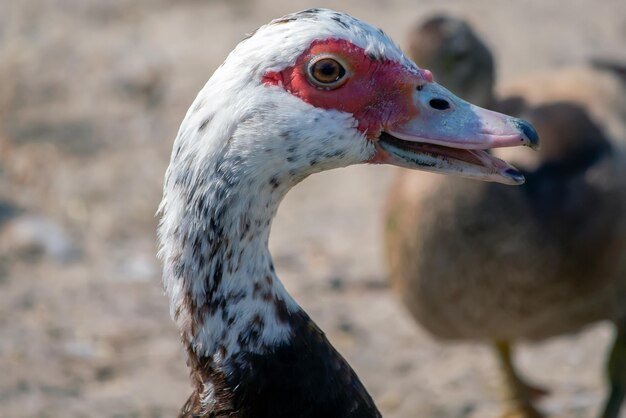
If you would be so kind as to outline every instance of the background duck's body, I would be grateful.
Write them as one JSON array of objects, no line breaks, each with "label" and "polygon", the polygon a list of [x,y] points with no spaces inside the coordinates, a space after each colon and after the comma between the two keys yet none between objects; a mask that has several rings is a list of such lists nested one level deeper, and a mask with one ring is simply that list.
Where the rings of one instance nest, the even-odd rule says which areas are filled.
[{"label": "background duck's body", "polygon": [[[626,101],[621,83],[610,74],[601,72],[596,85],[590,82],[596,70],[584,69],[538,75],[515,82],[503,90],[512,95],[496,99],[493,88],[495,78],[493,60],[488,49],[463,21],[438,16],[424,24],[412,36],[411,50],[417,63],[433,67],[435,75],[460,95],[474,98],[486,106],[529,118],[542,136],[542,150],[534,154],[513,150],[499,153],[517,164],[525,174],[527,183],[517,188],[504,188],[495,184],[473,183],[460,179],[437,178],[421,173],[400,173],[392,188],[387,207],[386,243],[392,286],[419,323],[439,338],[491,342],[496,344],[517,409],[526,417],[540,416],[530,398],[543,391],[523,383],[511,363],[509,341],[538,340],[577,330],[598,320],[609,319],[620,325],[619,335],[625,332],[626,312],[626,156],[622,141],[613,139],[624,133]],[[619,377],[612,378],[613,391],[604,416],[616,418],[626,382],[626,365],[610,368],[610,373],[621,370]],[[614,136],[606,136],[594,119],[599,114]]]},{"label": "background duck's body", "polygon": [[[492,184],[476,184],[462,179],[446,180],[428,176],[400,175],[394,186],[387,224],[392,283],[413,314],[430,332],[441,338],[482,340],[507,339],[541,339],[566,332],[576,331],[596,320],[618,318],[626,313],[624,298],[626,294],[626,261],[622,251],[626,229],[623,212],[625,202],[622,198],[626,185],[616,174],[626,175],[623,165],[616,157],[605,156],[603,161],[564,180],[557,175],[538,171],[527,175],[527,183],[514,190]],[[402,277],[420,278],[411,280]]]}]

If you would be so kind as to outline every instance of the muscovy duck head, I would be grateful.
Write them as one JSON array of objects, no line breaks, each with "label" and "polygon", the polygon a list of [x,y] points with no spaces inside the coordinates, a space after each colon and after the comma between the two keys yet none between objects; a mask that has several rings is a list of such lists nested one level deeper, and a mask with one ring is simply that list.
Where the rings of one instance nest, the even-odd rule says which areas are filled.
[{"label": "muscovy duck head", "polygon": [[511,184],[523,183],[523,176],[511,166],[483,151],[490,148],[520,145],[537,146],[537,134],[528,122],[480,108],[462,100],[435,82],[430,72],[419,68],[401,52],[400,48],[380,30],[347,15],[328,10],[312,9],[275,20],[262,27],[237,46],[199,94],[182,125],[177,143],[194,136],[194,144],[185,148],[198,160],[222,158],[224,152],[239,154],[242,168],[279,186],[291,186],[314,172],[360,163],[384,163]]}]

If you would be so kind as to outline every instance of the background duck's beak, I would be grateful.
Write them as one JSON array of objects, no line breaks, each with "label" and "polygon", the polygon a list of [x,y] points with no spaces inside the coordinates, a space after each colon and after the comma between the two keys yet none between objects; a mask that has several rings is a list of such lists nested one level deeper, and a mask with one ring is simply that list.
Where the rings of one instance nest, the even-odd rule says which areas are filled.
[{"label": "background duck's beak", "polygon": [[507,163],[494,157],[484,150],[493,148],[523,145],[538,148],[538,136],[532,125],[525,121],[475,106],[457,97],[444,88],[434,83],[429,83],[413,93],[412,98],[417,114],[407,121],[390,126],[386,126],[377,143],[379,151],[373,162],[386,163],[412,168],[458,175],[509,184],[521,184],[524,180],[522,174]]}]

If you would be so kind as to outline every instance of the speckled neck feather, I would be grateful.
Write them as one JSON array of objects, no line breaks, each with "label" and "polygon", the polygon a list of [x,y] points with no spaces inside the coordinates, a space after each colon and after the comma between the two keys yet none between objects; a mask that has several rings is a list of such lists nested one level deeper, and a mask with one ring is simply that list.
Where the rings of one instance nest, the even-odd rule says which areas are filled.
[{"label": "speckled neck feather", "polygon": [[[271,160],[278,154],[286,153],[292,165],[282,169],[275,167],[270,171],[262,169],[256,160],[243,157],[239,145],[263,134],[256,129],[257,120],[253,118],[241,123],[213,159],[198,159],[197,153],[184,151],[189,139],[184,130],[179,135],[166,181],[160,230],[165,286],[171,300],[172,315],[179,327],[186,350],[195,391],[183,409],[182,416],[197,417],[280,417],[307,416],[304,408],[314,416],[335,416],[374,417],[379,416],[372,400],[350,367],[329,343],[324,335],[286,292],[275,273],[268,245],[271,221],[283,196],[296,183],[310,173],[323,169],[325,162],[338,166],[350,164],[353,157],[344,149],[331,146],[329,139],[315,138],[315,147],[306,149],[297,146],[301,134],[274,124],[275,138],[292,145],[280,150],[265,147],[260,140],[250,154],[263,156],[263,161]],[[211,128],[211,122],[202,122],[195,127],[199,131]],[[270,114],[259,109],[258,118],[270,118]],[[335,123],[342,124],[347,122],[340,117]],[[198,114],[205,108],[198,106]]]},{"label": "speckled neck feather", "polygon": [[[165,181],[159,233],[166,291],[170,299],[171,313],[180,330],[188,355],[194,391],[180,414],[187,417],[380,417],[379,412],[352,369],[330,344],[324,335],[288,294],[276,276],[268,246],[270,225],[281,200],[291,187],[312,173],[366,161],[374,154],[374,147],[356,128],[356,120],[348,113],[313,107],[282,89],[264,86],[260,81],[265,73],[293,63],[300,52],[314,40],[316,34],[339,36],[380,54],[405,59],[389,40],[374,29],[345,15],[325,10],[311,10],[278,20],[258,30],[253,36],[241,43],[211,78],[191,106],[178,133]],[[282,46],[277,55],[275,44]]]}]

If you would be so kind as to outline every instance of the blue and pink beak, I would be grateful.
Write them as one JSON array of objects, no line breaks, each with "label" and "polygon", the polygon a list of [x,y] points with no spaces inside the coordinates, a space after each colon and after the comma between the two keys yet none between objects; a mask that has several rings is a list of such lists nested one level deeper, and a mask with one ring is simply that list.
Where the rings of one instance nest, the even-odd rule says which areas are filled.
[{"label": "blue and pink beak", "polygon": [[378,152],[372,162],[390,164],[408,168],[452,174],[489,181],[493,181],[508,184],[520,184],[524,182],[524,177],[517,169],[487,152],[488,149],[523,145],[538,149],[538,135],[534,128],[526,121],[475,106],[459,98],[441,86],[433,82],[429,72],[422,70],[425,74],[426,82],[420,83],[413,90],[411,97],[414,113],[409,119],[389,123],[378,138],[377,145]]}]

